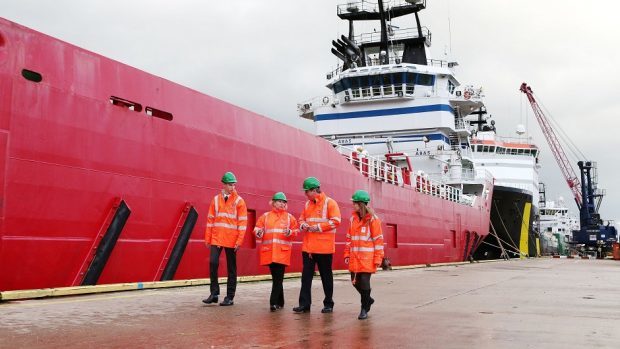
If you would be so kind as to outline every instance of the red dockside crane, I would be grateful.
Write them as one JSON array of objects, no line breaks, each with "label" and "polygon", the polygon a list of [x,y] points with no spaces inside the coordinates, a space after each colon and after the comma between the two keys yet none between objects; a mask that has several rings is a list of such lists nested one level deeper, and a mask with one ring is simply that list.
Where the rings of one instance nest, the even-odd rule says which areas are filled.
[{"label": "red dockside crane", "polygon": [[598,258],[603,258],[607,252],[611,250],[612,244],[617,241],[617,230],[609,222],[605,225],[598,212],[604,192],[599,191],[595,173],[596,169],[596,163],[589,161],[578,161],[580,173],[580,178],[577,177],[552,127],[534,97],[532,90],[526,83],[522,83],[520,89],[528,98],[537,119],[568,185],[572,192],[580,212],[580,229],[572,231],[572,238],[569,243],[579,246],[582,253],[596,251]]},{"label": "red dockside crane", "polygon": [[581,183],[569,161],[552,127],[534,97],[532,89],[526,83],[522,83],[520,89],[527,97],[531,105],[535,115],[547,140],[555,158],[567,183],[573,194],[578,207],[581,209],[582,203],[582,198]]}]

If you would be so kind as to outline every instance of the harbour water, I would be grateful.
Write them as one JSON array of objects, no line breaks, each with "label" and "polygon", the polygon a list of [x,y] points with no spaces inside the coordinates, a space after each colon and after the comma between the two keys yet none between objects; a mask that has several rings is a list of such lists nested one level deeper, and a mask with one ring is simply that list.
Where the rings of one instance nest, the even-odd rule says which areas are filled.
[{"label": "harbour water", "polygon": [[96,347],[146,347],[165,348],[188,347],[272,347],[295,348],[299,347],[430,348],[617,348],[619,344],[620,298],[616,297],[620,284],[620,262],[608,260],[556,259],[542,258],[419,268],[380,272],[372,278],[374,304],[367,320],[357,320],[359,297],[345,274],[336,276],[334,297],[336,304],[334,314],[321,314],[322,290],[317,276],[313,285],[314,304],[311,313],[295,314],[290,310],[296,303],[300,285],[299,278],[287,279],[284,284],[286,305],[283,310],[272,313],[267,308],[271,281],[239,284],[233,307],[207,306],[199,302],[208,292],[208,286],[191,287],[7,302],[0,304],[0,348]]}]

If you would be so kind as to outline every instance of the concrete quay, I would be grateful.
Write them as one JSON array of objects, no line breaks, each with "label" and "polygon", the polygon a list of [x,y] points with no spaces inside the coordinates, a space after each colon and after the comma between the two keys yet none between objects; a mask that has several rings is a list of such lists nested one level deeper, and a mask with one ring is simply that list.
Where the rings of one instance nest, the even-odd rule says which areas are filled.
[{"label": "concrete quay", "polygon": [[391,348],[620,348],[620,262],[611,260],[556,259],[542,258],[387,271],[375,274],[372,279],[374,304],[367,320],[358,320],[359,296],[350,283],[348,275],[335,276],[334,314],[321,314],[322,294],[320,279],[316,277],[313,284],[313,305],[311,313],[295,314],[292,309],[296,304],[301,281],[297,278],[284,280],[286,308],[273,313],[267,308],[271,281],[238,284],[234,307],[204,305],[200,300],[208,295],[209,286],[199,286],[0,302],[0,348],[126,348],[226,348],[249,347],[316,348],[320,347]]}]

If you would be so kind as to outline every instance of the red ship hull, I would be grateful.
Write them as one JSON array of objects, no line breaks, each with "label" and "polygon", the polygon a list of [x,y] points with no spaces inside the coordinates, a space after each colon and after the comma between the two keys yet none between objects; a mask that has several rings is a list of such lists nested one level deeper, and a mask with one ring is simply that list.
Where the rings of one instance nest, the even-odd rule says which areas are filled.
[{"label": "red ship hull", "polygon": [[[289,199],[289,211],[297,215],[306,201],[300,186],[306,176],[318,176],[325,192],[340,204],[345,223],[338,229],[334,269],[345,269],[342,257],[347,216],[352,209],[350,198],[354,190],[362,188],[370,191],[373,205],[385,224],[386,256],[396,265],[462,261],[475,247],[474,231],[481,238],[488,234],[490,193],[473,207],[422,194],[413,189],[375,181],[364,177],[326,141],[294,128],[7,21],[0,18],[0,220],[0,291],[80,285],[116,204],[122,199],[132,211],[98,279],[97,284],[160,280],[163,266],[169,258],[188,206],[194,206],[198,217],[173,279],[208,278],[209,253],[203,240],[209,201],[222,188],[219,179],[224,171],[233,171],[239,180],[238,189],[251,211],[258,215],[269,209],[268,200],[275,191],[284,191]],[[248,233],[238,256],[239,275],[266,274],[268,269],[258,265],[258,255],[253,236]],[[301,271],[301,238],[297,238],[289,271]],[[29,75],[22,69],[41,74],[41,82]],[[146,114],[147,107],[155,108],[154,117]]]}]

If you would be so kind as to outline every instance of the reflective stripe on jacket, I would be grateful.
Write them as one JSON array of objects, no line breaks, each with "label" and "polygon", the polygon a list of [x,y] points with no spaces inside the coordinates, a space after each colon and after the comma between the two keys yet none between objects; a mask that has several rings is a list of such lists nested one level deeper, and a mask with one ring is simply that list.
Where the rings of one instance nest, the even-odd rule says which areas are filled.
[{"label": "reflective stripe on jacket", "polygon": [[[255,232],[259,229],[265,230],[262,238],[256,240],[260,243],[260,265],[268,265],[272,263],[277,263],[286,265],[290,265],[290,260],[292,249],[292,243],[293,237],[297,235],[298,229],[297,221],[292,215],[285,211],[279,211],[273,210],[262,215],[258,220],[255,226]],[[285,234],[287,229],[291,229],[292,235],[286,238]]]},{"label": "reflective stripe on jacket", "polygon": [[302,251],[310,253],[331,254],[335,253],[335,242],[336,228],[341,222],[341,217],[339,207],[335,200],[327,197],[325,193],[321,193],[312,201],[307,201],[305,207],[300,216],[299,221],[300,225],[305,223],[311,226],[317,226],[320,232],[304,232]]},{"label": "reflective stripe on jacket", "polygon": [[207,220],[205,236],[205,242],[212,245],[232,248],[242,244],[246,230],[247,222],[247,209],[244,201],[235,190],[229,196],[225,202],[223,192],[214,197],[210,205]]},{"label": "reflective stripe on jacket", "polygon": [[384,254],[384,249],[381,222],[379,218],[369,214],[360,221],[358,214],[354,213],[350,220],[350,226],[346,238],[346,242],[344,252],[344,258],[349,257],[349,270],[352,272],[363,272],[372,273],[376,272],[376,265],[381,264]]}]

